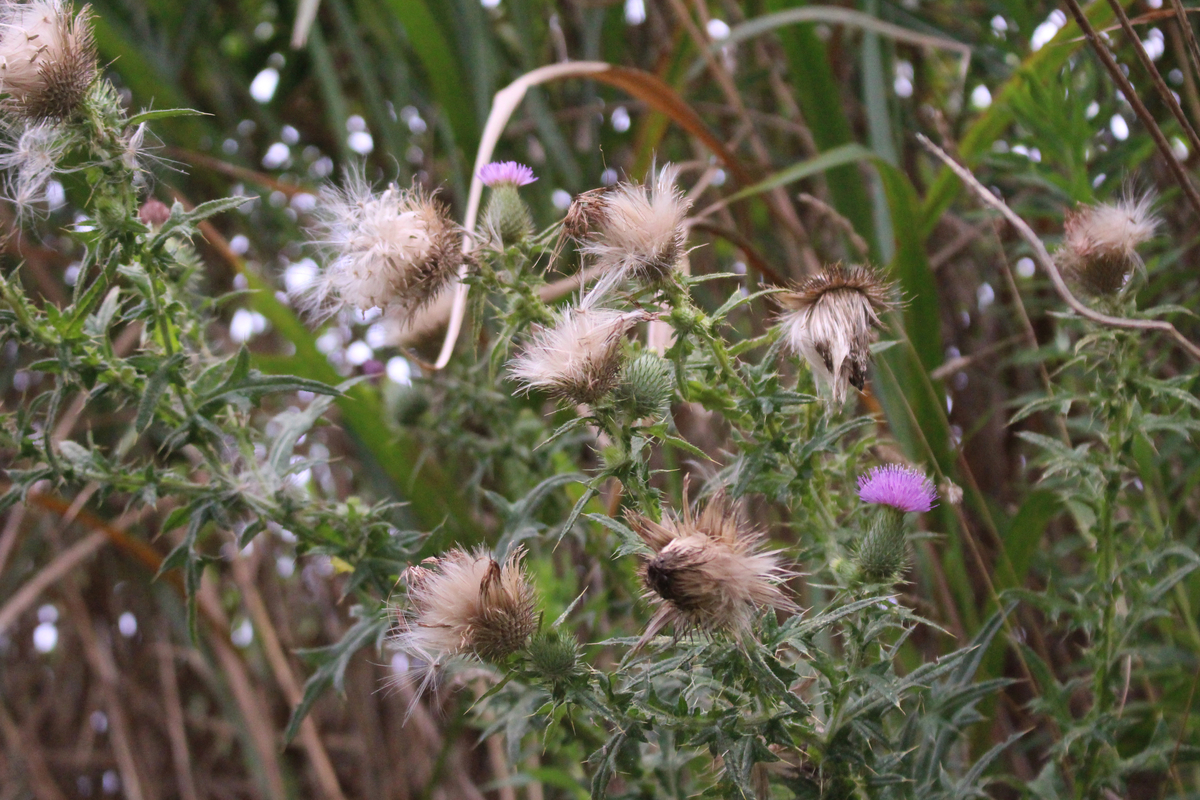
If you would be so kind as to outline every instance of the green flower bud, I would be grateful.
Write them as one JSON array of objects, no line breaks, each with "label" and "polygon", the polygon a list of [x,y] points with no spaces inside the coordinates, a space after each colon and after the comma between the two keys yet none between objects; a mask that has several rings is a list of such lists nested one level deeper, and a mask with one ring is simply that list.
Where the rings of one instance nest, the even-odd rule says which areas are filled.
[{"label": "green flower bud", "polygon": [[867,583],[894,583],[908,567],[908,547],[903,525],[904,512],[894,507],[882,505],[867,532],[860,542],[855,557],[860,579]]},{"label": "green flower bud", "polygon": [[549,683],[557,685],[568,681],[578,674],[579,650],[575,638],[554,628],[536,633],[531,639],[526,649],[532,670]]},{"label": "green flower bud", "polygon": [[530,210],[519,195],[517,186],[511,183],[499,183],[492,187],[484,217],[485,227],[497,233],[506,246],[522,241],[533,232],[534,224]]},{"label": "green flower bud", "polygon": [[617,391],[617,397],[622,406],[628,409],[635,418],[661,415],[666,409],[673,395],[673,383],[669,363],[651,353],[646,353],[627,363],[623,369]]}]

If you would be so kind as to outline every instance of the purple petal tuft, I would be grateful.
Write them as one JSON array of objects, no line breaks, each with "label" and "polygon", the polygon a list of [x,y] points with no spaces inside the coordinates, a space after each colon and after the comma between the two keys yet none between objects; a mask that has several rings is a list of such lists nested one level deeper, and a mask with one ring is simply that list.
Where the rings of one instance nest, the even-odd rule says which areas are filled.
[{"label": "purple petal tuft", "polygon": [[863,502],[891,506],[905,512],[927,512],[931,510],[937,495],[933,482],[920,471],[900,465],[888,465],[874,468],[858,478],[859,497]]},{"label": "purple petal tuft", "polygon": [[513,161],[492,162],[480,168],[478,176],[483,183],[490,187],[500,184],[511,184],[515,186],[522,186],[534,182],[537,178],[530,167]]}]

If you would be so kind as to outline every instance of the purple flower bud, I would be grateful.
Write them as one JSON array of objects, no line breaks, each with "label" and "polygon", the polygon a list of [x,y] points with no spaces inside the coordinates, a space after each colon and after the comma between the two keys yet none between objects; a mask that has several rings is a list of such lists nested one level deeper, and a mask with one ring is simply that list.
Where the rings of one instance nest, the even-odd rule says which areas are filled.
[{"label": "purple flower bud", "polygon": [[492,162],[479,169],[478,176],[485,185],[492,187],[502,184],[509,184],[515,186],[523,186],[538,180],[531,168],[525,165],[512,161]]},{"label": "purple flower bud", "polygon": [[937,495],[933,482],[920,471],[905,466],[895,465],[886,465],[874,468],[858,478],[859,497],[863,502],[890,506],[905,512],[926,512],[931,510]]}]

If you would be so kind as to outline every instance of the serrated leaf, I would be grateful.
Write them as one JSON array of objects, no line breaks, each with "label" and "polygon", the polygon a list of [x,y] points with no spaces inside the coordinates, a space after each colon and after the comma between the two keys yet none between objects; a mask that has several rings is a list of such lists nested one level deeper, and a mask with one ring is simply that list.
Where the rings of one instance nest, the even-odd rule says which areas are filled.
[{"label": "serrated leaf", "polygon": [[174,370],[185,358],[184,353],[176,353],[161,364],[151,376],[147,382],[138,406],[135,424],[135,429],[139,435],[145,431],[151,422],[159,400],[169,384]]},{"label": "serrated leaf", "polygon": [[284,742],[288,743],[295,737],[301,724],[318,698],[331,686],[338,692],[344,691],[344,675],[351,658],[362,648],[372,643],[379,644],[390,628],[391,621],[386,607],[380,606],[371,613],[363,616],[345,633],[340,641],[326,647],[304,650],[299,653],[309,661],[317,664],[317,669],[306,681],[301,700],[293,710],[283,736]]}]

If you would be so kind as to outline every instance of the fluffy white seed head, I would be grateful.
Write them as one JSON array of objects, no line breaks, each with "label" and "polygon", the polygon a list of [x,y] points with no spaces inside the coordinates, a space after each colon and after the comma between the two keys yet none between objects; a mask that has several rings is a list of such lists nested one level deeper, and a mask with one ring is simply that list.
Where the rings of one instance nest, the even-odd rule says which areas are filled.
[{"label": "fluffy white seed head", "polygon": [[844,400],[849,384],[861,389],[865,384],[870,357],[869,347],[875,327],[880,325],[880,314],[893,305],[893,288],[879,278],[875,272],[865,267],[834,265],[807,279],[794,290],[780,295],[779,299],[785,310],[779,319],[788,345],[809,363],[818,381],[830,386],[835,403]]},{"label": "fluffy white seed head", "polygon": [[578,404],[591,404],[612,390],[618,380],[622,359],[623,337],[639,322],[649,317],[641,311],[626,312],[602,308],[579,308],[562,311],[553,327],[537,327],[522,352],[509,363],[510,373],[525,391],[540,390]]},{"label": "fluffy white seed head", "polygon": [[779,552],[762,550],[762,535],[744,523],[735,505],[722,493],[713,497],[697,518],[686,507],[682,515],[666,514],[661,524],[633,511],[626,514],[627,522],[655,554],[645,559],[640,570],[648,599],[661,605],[641,640],[646,642],[670,622],[677,631],[726,632],[741,640],[748,636],[760,608],[796,611],[796,605],[785,595],[780,585],[794,574],[783,565]]},{"label": "fluffy white seed head", "polygon": [[382,192],[374,192],[360,173],[350,174],[345,188],[324,190],[316,209],[318,224],[315,239],[330,255],[327,267],[301,298],[309,311],[321,317],[344,305],[363,311],[378,307],[407,318],[430,302],[452,283],[463,261],[460,230],[448,219],[445,209],[418,188],[404,189],[392,185]]},{"label": "fluffy white seed head", "polygon": [[1089,293],[1098,296],[1115,294],[1124,286],[1130,274],[1143,265],[1136,248],[1154,236],[1160,221],[1152,212],[1153,196],[1145,195],[1139,198],[1126,197],[1113,204],[1100,204],[1080,207],[1065,218],[1063,243],[1056,256],[1062,271]]},{"label": "fluffy white seed head", "polygon": [[6,197],[14,203],[20,217],[33,215],[45,198],[47,185],[58,169],[58,164],[71,146],[72,138],[68,131],[52,122],[42,121],[25,126],[15,141],[5,141],[0,147],[0,168],[5,172],[4,181]]},{"label": "fluffy white seed head", "polygon": [[76,112],[99,73],[90,22],[90,10],[86,8],[74,15],[63,0],[34,0],[30,2],[0,0],[0,92],[8,96],[5,106],[20,116],[35,120],[68,118]]},{"label": "fluffy white seed head", "polygon": [[581,239],[580,251],[601,267],[604,276],[593,291],[593,296],[601,296],[620,281],[629,278],[652,284],[663,281],[671,276],[686,253],[687,228],[685,222],[691,203],[675,185],[676,169],[668,166],[659,170],[649,184],[621,183],[607,191],[584,194],[580,206],[569,211],[565,226],[578,236],[580,231],[588,231]]},{"label": "fluffy white seed head", "polygon": [[484,549],[470,553],[457,549],[408,569],[404,577],[408,591],[408,606],[400,615],[400,631],[394,640],[397,648],[435,668],[453,656],[472,655],[488,661],[499,661],[523,648],[536,628],[536,594],[521,563],[525,552],[516,547],[501,565]]}]

